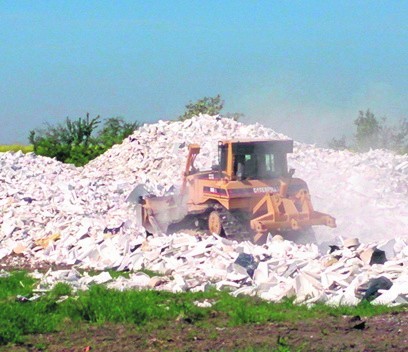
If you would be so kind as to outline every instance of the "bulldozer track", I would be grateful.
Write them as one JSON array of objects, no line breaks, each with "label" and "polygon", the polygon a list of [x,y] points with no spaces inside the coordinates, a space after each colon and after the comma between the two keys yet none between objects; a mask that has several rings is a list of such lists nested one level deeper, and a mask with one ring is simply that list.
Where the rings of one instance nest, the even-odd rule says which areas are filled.
[{"label": "bulldozer track", "polygon": [[243,241],[247,240],[252,241],[253,237],[253,232],[247,228],[246,221],[239,212],[231,212],[225,209],[221,209],[219,212],[222,225],[224,232],[226,238],[235,240],[239,241]]}]

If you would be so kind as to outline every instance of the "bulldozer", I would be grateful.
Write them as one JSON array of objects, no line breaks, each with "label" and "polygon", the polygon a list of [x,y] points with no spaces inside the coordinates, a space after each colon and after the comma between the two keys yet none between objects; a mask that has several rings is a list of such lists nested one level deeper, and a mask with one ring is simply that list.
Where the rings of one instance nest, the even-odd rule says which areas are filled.
[{"label": "bulldozer", "polygon": [[293,177],[295,169],[288,169],[287,154],[293,152],[293,140],[227,140],[218,142],[218,164],[212,166],[210,170],[201,171],[195,167],[194,163],[201,147],[196,144],[190,144],[181,186],[178,192],[163,196],[149,195],[142,186],[136,187],[127,200],[137,203],[137,218],[148,233],[167,233],[170,229],[187,223],[201,228],[211,233],[240,241],[249,240],[255,243],[263,243],[268,233],[283,235],[289,232],[301,233],[315,225],[323,225],[336,228],[336,221],[332,216],[314,210],[312,204],[307,184],[302,179]]}]

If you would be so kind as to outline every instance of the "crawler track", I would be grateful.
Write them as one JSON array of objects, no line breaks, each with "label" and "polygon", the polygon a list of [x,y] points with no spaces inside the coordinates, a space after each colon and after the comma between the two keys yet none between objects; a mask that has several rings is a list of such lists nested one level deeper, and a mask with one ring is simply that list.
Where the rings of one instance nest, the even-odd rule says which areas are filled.
[{"label": "crawler track", "polygon": [[252,241],[254,236],[253,232],[249,229],[247,225],[247,221],[244,215],[238,212],[231,212],[225,209],[219,210],[220,216],[221,221],[225,237],[231,239],[239,241],[243,241],[247,240]]}]

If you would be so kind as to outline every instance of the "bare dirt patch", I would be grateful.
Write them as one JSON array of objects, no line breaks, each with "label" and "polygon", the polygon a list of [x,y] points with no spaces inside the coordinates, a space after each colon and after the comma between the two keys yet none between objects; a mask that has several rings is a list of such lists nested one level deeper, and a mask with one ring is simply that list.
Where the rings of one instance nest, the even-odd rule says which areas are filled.
[{"label": "bare dirt patch", "polygon": [[125,351],[236,351],[244,350],[259,351],[376,351],[405,351],[408,344],[408,312],[403,312],[366,318],[362,317],[333,317],[323,320],[317,319],[292,322],[283,322],[258,325],[251,324],[237,327],[221,327],[224,321],[219,316],[196,325],[182,320],[168,325],[146,330],[142,327],[132,325],[114,324],[105,324],[101,326],[84,324],[75,327],[68,323],[65,330],[57,333],[29,336],[25,344],[1,347],[0,351],[40,351],[61,352],[100,351],[104,352]]}]

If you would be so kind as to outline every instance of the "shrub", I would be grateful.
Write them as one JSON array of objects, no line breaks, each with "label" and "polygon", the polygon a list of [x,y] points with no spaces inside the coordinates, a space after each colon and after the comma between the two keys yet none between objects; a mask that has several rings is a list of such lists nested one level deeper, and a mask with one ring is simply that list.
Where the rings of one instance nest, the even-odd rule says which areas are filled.
[{"label": "shrub", "polygon": [[120,117],[113,117],[115,118],[110,118],[105,121],[103,128],[99,131],[97,139],[104,149],[108,149],[114,145],[120,143],[127,137],[140,127],[140,123],[138,122],[129,123],[124,121],[124,119]]},{"label": "shrub", "polygon": [[346,137],[343,135],[340,139],[332,138],[332,140],[328,142],[328,147],[332,149],[339,150],[344,150],[348,148],[346,144]]},{"label": "shrub", "polygon": [[370,148],[377,149],[381,147],[381,133],[383,130],[383,122],[386,120],[378,120],[372,112],[368,109],[365,113],[363,111],[359,111],[359,116],[354,122],[356,129],[355,139],[356,143],[356,149],[360,151],[366,151],[370,149]]},{"label": "shrub", "polygon": [[186,105],[186,110],[183,115],[179,116],[178,120],[183,121],[197,115],[202,114],[214,115],[218,115],[223,108],[224,102],[219,94],[214,97],[205,97],[196,101],[195,103],[191,102]]},{"label": "shrub", "polygon": [[113,145],[121,142],[141,125],[137,122],[131,123],[126,123],[121,117],[110,118],[105,121],[100,132],[96,130],[101,123],[100,116],[91,119],[88,113],[85,119],[81,118],[73,121],[67,117],[65,124],[61,124],[54,126],[47,124],[45,129],[31,130],[29,136],[29,141],[33,145],[33,149],[36,154],[55,158],[61,162],[70,163],[78,166],[82,166],[103,153]]},{"label": "shrub", "polygon": [[[371,149],[377,149],[379,148],[391,150],[395,152],[403,154],[408,152],[408,119],[401,119],[397,125],[393,126],[388,125],[386,118],[377,118],[369,109],[365,111],[360,111],[358,116],[354,123],[356,130],[353,143],[350,147],[352,149],[361,152],[365,152]],[[333,138],[328,144],[329,147],[333,149],[342,150],[348,148],[345,136],[339,139]]]},{"label": "shrub", "polygon": [[[183,121],[200,114],[207,114],[212,116],[215,115],[219,115],[224,105],[224,101],[219,94],[214,97],[205,97],[196,101],[197,102],[191,102],[185,106],[186,110],[183,115],[179,116],[178,119],[179,121]],[[231,119],[237,120],[245,115],[241,113],[226,113],[223,117],[231,118]]]}]

